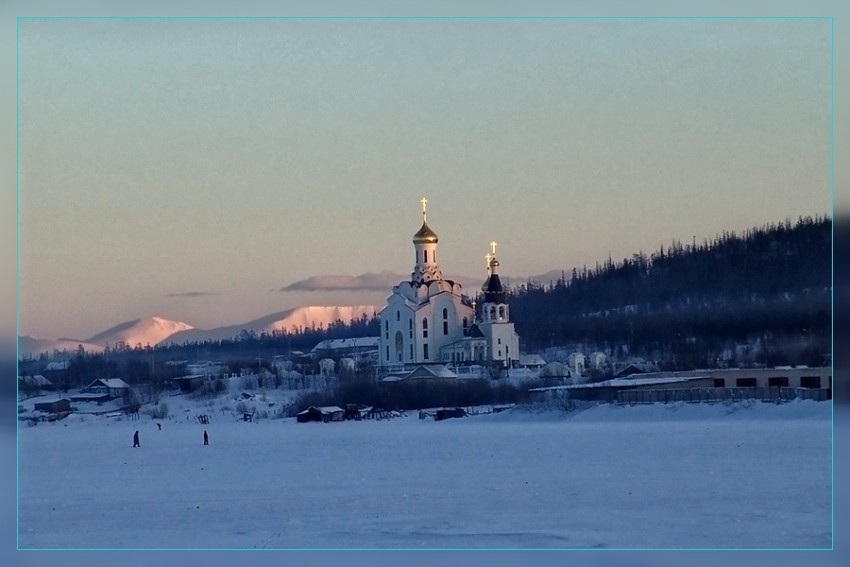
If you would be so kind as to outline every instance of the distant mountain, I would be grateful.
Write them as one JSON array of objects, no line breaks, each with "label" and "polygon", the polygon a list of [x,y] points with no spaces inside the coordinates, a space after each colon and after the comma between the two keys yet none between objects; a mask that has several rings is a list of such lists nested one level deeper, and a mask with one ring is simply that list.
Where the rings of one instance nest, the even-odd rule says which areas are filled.
[{"label": "distant mountain", "polygon": [[132,348],[137,345],[148,346],[154,346],[175,333],[193,329],[192,325],[155,316],[121,323],[88,339],[85,342],[103,347],[107,344],[113,346],[122,341]]},{"label": "distant mountain", "polygon": [[221,327],[208,330],[198,329],[193,329],[177,332],[160,341],[161,344],[181,344],[186,341],[193,342],[200,342],[208,340],[220,340],[233,338],[237,336],[243,331],[252,332],[258,335],[264,332],[270,334],[275,331],[316,328],[326,328],[335,321],[340,320],[348,324],[352,319],[359,319],[364,316],[370,318],[379,311],[382,307],[367,305],[357,306],[318,306],[300,307],[268,315],[243,324]]}]

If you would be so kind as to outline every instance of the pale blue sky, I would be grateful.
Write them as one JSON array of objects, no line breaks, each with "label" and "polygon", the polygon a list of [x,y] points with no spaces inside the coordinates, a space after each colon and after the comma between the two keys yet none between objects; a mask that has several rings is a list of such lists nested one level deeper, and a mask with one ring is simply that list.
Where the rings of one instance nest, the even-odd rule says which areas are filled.
[{"label": "pale blue sky", "polygon": [[429,197],[429,223],[440,236],[440,262],[447,275],[481,277],[488,241],[498,240],[503,273],[522,277],[657,249],[659,245],[829,211],[830,23],[825,20],[25,20],[20,23],[21,334],[85,338],[121,321],[154,314],[204,327],[236,323],[299,305],[381,303],[388,292],[279,292],[281,287],[315,276],[387,271],[408,274],[412,266],[412,236],[420,224],[419,198]]}]

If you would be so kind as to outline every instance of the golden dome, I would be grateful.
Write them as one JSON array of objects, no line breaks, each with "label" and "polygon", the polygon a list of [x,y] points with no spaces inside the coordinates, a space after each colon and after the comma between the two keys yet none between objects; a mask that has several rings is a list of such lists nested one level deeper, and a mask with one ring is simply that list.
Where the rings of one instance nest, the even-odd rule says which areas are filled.
[{"label": "golden dome", "polygon": [[413,236],[413,244],[428,243],[438,243],[438,238],[437,236],[424,221],[422,226],[417,233]]}]

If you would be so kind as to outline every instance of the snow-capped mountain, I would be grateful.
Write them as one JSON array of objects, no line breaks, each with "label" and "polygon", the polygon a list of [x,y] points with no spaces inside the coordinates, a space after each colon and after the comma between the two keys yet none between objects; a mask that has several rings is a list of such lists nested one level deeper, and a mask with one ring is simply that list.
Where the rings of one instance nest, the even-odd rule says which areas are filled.
[{"label": "snow-capped mountain", "polygon": [[132,347],[139,345],[145,346],[149,345],[153,346],[164,340],[175,333],[192,329],[192,326],[183,322],[169,320],[155,316],[121,323],[86,340],[86,342],[103,347],[107,344],[113,347],[116,343],[123,342]]},{"label": "snow-capped mountain", "polygon": [[19,355],[24,356],[37,356],[44,351],[51,355],[54,350],[73,352],[81,345],[88,352],[102,352],[107,344],[112,348],[122,342],[131,347],[191,341],[217,340],[234,338],[244,330],[259,334],[283,330],[292,331],[299,328],[327,328],[331,323],[340,320],[346,323],[364,316],[370,318],[379,311],[380,307],[369,305],[353,306],[317,306],[301,307],[275,313],[241,324],[225,326],[206,330],[196,328],[186,323],[158,317],[151,317],[124,322],[84,340],[66,338],[60,339],[40,339],[22,335],[19,340]]},{"label": "snow-capped mountain", "polygon": [[177,332],[162,340],[161,343],[181,343],[188,341],[218,340],[232,338],[240,334],[242,330],[251,331],[257,334],[283,330],[292,331],[298,328],[326,328],[335,321],[340,320],[348,324],[352,319],[358,319],[364,316],[370,318],[379,311],[380,307],[369,305],[357,306],[312,306],[296,308],[268,315],[243,324],[227,326],[207,330],[199,329],[193,329]]}]

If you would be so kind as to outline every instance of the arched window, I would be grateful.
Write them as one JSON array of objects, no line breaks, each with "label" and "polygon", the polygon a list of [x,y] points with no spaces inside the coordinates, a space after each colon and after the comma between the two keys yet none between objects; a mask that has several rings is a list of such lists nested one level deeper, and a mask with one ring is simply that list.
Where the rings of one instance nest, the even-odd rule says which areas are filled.
[{"label": "arched window", "polygon": [[504,306],[500,306],[499,309],[499,317],[500,319],[504,319],[505,317],[505,308]]},{"label": "arched window", "polygon": [[427,318],[423,318],[422,324],[423,338],[428,338],[428,322]]},{"label": "arched window", "polygon": [[413,337],[413,319],[409,320],[409,338],[412,339]]},{"label": "arched window", "polygon": [[401,331],[396,331],[395,336],[395,347],[397,355],[398,362],[402,362],[403,344],[403,337]]},{"label": "arched window", "polygon": [[428,261],[428,251],[426,250],[424,250],[424,262],[427,263]]},{"label": "arched window", "polygon": [[400,321],[400,311],[397,311],[397,321]]},{"label": "arched window", "polygon": [[448,335],[448,321],[443,321],[443,333],[444,335]]},{"label": "arched window", "polygon": [[443,308],[442,312],[443,318],[444,320],[448,319],[448,312],[447,308]]},{"label": "arched window", "polygon": [[464,317],[462,321],[464,331],[466,331],[468,328],[468,321],[467,317]]}]

